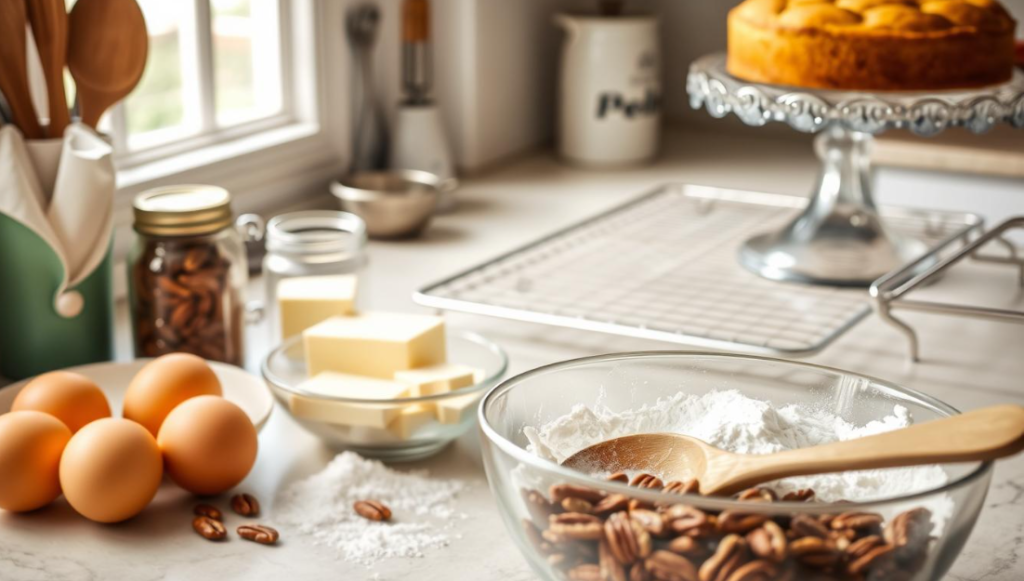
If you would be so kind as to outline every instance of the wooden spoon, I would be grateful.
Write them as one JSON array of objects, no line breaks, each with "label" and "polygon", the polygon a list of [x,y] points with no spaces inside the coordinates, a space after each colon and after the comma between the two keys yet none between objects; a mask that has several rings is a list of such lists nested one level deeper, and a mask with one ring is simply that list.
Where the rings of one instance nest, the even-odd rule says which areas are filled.
[{"label": "wooden spoon", "polygon": [[39,55],[47,85],[49,119],[48,136],[52,138],[60,138],[70,121],[64,83],[64,70],[67,55],[68,21],[64,0],[27,0],[28,17]]},{"label": "wooden spoon", "polygon": [[736,454],[718,449],[696,438],[670,433],[638,434],[605,441],[578,452],[563,462],[565,466],[586,472],[635,470],[655,473],[667,480],[699,479],[699,492],[706,495],[729,495],[759,484],[787,477],[858,470],[959,462],[992,460],[1012,455],[1024,450],[1024,406],[1000,405],[863,438],[764,455]]},{"label": "wooden spoon", "polygon": [[146,65],[148,46],[148,35],[142,11],[134,0],[78,0],[69,16],[68,67],[75,81],[82,122],[95,128],[100,118],[106,110],[129,94],[140,80]]},{"label": "wooden spoon", "polygon": [[0,90],[5,96],[11,110],[13,123],[18,126],[24,136],[29,139],[38,139],[44,136],[31,100],[31,94],[28,80],[27,69],[26,26],[27,19],[25,4],[20,0],[14,1],[0,1]]}]

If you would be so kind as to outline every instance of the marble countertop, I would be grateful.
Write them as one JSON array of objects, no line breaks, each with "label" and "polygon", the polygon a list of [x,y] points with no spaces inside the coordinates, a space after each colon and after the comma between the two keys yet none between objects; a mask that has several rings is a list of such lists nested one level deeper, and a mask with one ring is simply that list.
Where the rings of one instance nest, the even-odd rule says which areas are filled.
[{"label": "marble countertop", "polygon": [[[280,546],[266,547],[244,542],[208,543],[193,533],[189,525],[192,498],[166,485],[151,508],[130,522],[101,527],[77,517],[63,501],[30,516],[0,512],[0,579],[6,581],[153,580],[404,579],[421,581],[483,578],[522,581],[536,578],[506,534],[483,472],[476,433],[472,431],[434,458],[399,467],[426,468],[435,476],[463,479],[470,487],[457,501],[468,518],[460,522],[451,545],[414,559],[392,559],[369,568],[337,559],[332,552],[284,531]],[[611,172],[571,169],[541,154],[466,181],[460,193],[461,206],[455,213],[440,217],[423,239],[413,242],[372,242],[366,280],[372,308],[416,311],[409,298],[415,289],[516,245],[625,200],[661,182],[678,181],[789,193],[808,191],[814,176],[815,160],[801,144],[740,144],[759,152],[735,163],[737,144],[729,139],[703,135],[701,139],[674,138],[666,155],[652,167]],[[964,410],[1005,402],[1024,403],[1024,326],[924,315],[907,317],[921,332],[923,362],[909,364],[903,338],[872,315],[810,361],[860,372],[919,389]],[[1024,578],[1024,456],[999,463],[986,505],[971,538],[948,578],[954,581],[1014,581]],[[449,324],[480,331],[504,346],[510,354],[513,374],[555,361],[602,352],[672,348],[666,344],[454,314]],[[319,470],[334,454],[305,432],[279,407],[260,436],[261,452],[255,468],[242,487],[258,496],[272,516],[274,496],[285,484]],[[973,297],[997,287],[1018,293],[1009,271],[964,264],[936,289],[954,298]],[[264,346],[256,329],[251,347],[250,369]],[[118,338],[121,358],[129,357],[125,337]]]}]

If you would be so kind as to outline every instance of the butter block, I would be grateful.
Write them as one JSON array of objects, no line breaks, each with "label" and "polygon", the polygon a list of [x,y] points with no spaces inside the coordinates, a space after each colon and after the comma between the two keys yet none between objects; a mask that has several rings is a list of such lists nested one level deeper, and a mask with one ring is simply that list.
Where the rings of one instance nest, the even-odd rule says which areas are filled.
[{"label": "butter block", "polygon": [[414,397],[418,397],[444,393],[473,385],[475,381],[475,369],[464,365],[445,363],[437,365],[409,370],[399,371],[394,374],[394,379],[412,386],[412,393]]},{"label": "butter block", "polygon": [[353,275],[337,275],[287,278],[279,282],[277,289],[277,299],[282,339],[300,334],[306,329],[334,316],[345,316],[354,313],[354,307],[357,290],[357,277]]},{"label": "butter block", "polygon": [[360,404],[320,399],[315,397],[293,394],[289,399],[289,409],[296,418],[337,424],[385,428],[395,420],[406,406],[386,403],[390,400],[409,396],[410,388],[407,384],[332,372],[323,372],[299,385],[299,389],[314,396],[323,396],[375,400],[381,400],[381,404]]},{"label": "butter block", "polygon": [[414,404],[405,407],[391,423],[388,427],[389,431],[402,440],[409,440],[416,431],[433,421],[435,417],[434,405],[424,404]]},{"label": "butter block", "polygon": [[461,423],[466,418],[476,412],[478,404],[483,394],[481,393],[474,393],[466,395],[454,397],[445,399],[436,403],[437,415],[439,423],[452,425]]},{"label": "butter block", "polygon": [[442,364],[446,358],[444,322],[441,317],[421,315],[377,312],[368,312],[348,317],[333,317],[309,328],[303,334],[308,371],[312,376],[327,370],[392,380],[397,371]]}]

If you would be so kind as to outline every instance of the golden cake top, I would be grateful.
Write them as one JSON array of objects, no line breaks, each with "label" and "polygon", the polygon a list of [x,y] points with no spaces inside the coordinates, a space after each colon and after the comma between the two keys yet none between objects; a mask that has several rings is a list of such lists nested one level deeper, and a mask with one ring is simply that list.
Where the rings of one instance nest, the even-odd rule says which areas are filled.
[{"label": "golden cake top", "polygon": [[909,36],[958,33],[976,33],[999,34],[1012,33],[1017,24],[1006,10],[995,0],[747,0],[735,9],[735,16],[761,27],[774,27],[799,30],[820,29],[838,32],[873,32],[905,35]]}]

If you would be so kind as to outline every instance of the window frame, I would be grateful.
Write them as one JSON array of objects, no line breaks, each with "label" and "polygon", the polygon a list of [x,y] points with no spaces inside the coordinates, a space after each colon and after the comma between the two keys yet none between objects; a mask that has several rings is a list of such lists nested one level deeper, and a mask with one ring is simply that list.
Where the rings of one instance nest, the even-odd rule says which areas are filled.
[{"label": "window frame", "polygon": [[[139,192],[152,187],[174,183],[210,183],[229,188],[240,211],[263,210],[271,205],[265,190],[273,188],[293,191],[292,197],[277,204],[284,205],[325,187],[328,176],[336,175],[348,162],[348,107],[327,107],[328,102],[346,102],[349,82],[347,59],[326,58],[331,54],[341,55],[341,30],[331,30],[327,20],[340,18],[343,3],[326,0],[278,0],[280,10],[282,110],[279,114],[209,131],[135,152],[121,153],[126,132],[113,132],[118,186],[115,214],[128,217],[118,220],[119,226],[130,220],[130,199]],[[112,124],[124,123],[123,112],[112,116]],[[208,0],[191,0],[198,5],[209,7]],[[245,202],[247,197],[259,198],[258,202]]]},{"label": "window frame", "polygon": [[185,0],[191,4],[194,29],[190,36],[194,36],[195,48],[192,55],[194,61],[189,68],[197,73],[195,96],[187,100],[199,99],[200,104],[198,133],[134,150],[129,150],[125,102],[119,102],[111,111],[111,136],[115,150],[115,157],[119,168],[130,169],[195,149],[235,140],[257,133],[285,126],[296,121],[293,111],[294,103],[294,85],[290,66],[286,66],[290,61],[295,32],[290,20],[292,0],[276,0],[278,20],[277,33],[280,47],[279,64],[279,75],[281,90],[281,107],[280,112],[227,126],[218,126],[216,115],[215,57],[212,43],[213,19],[210,0]]}]

